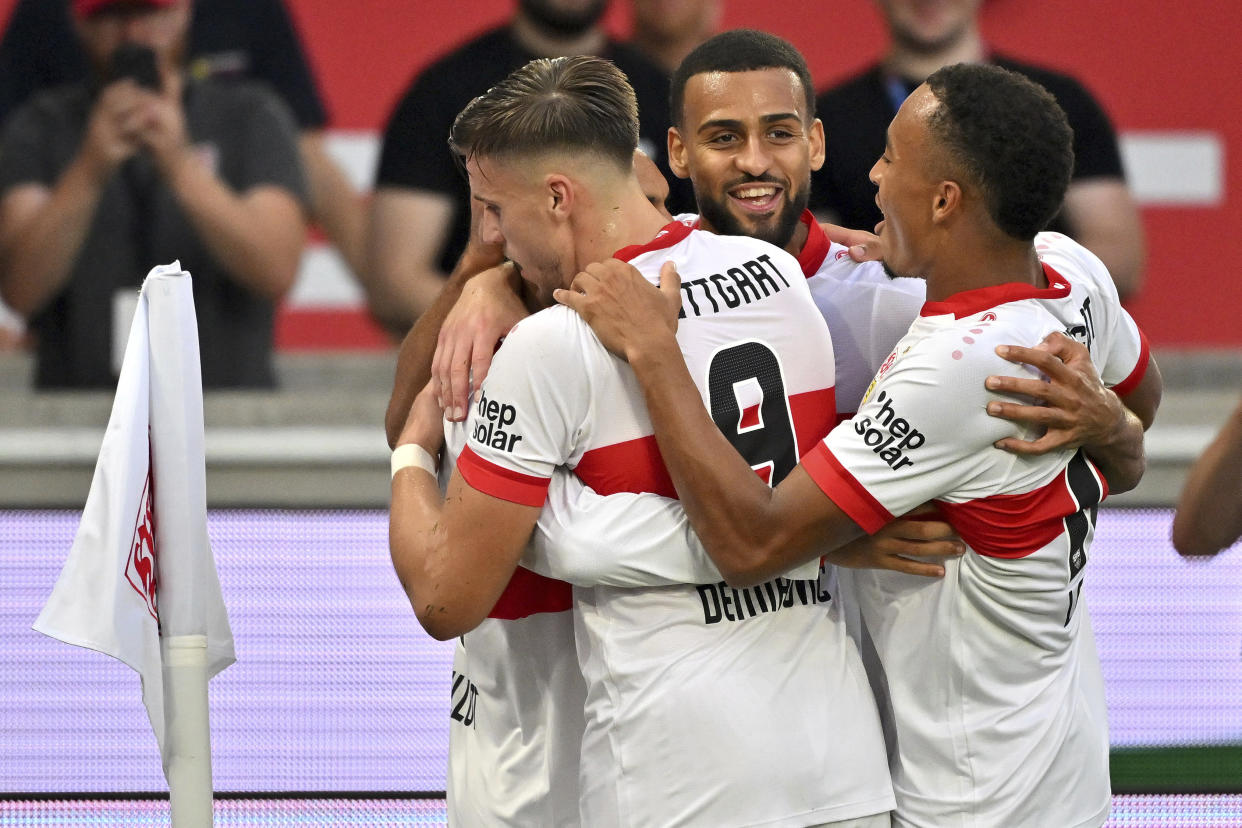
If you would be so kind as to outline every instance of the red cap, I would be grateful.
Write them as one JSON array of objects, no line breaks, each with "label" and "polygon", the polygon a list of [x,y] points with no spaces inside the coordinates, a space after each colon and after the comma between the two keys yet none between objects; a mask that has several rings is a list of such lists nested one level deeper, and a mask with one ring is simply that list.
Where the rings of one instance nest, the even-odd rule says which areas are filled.
[{"label": "red cap", "polygon": [[113,6],[120,5],[160,7],[172,6],[177,0],[73,0],[74,11],[80,16],[87,17]]}]

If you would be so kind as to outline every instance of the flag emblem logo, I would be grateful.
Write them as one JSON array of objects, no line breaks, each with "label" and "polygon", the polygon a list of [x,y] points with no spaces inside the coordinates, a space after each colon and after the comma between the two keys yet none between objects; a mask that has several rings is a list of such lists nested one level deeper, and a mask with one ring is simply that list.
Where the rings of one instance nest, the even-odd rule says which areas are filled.
[{"label": "flag emblem logo", "polygon": [[153,482],[151,464],[148,468],[137,515],[125,573],[128,582],[145,601],[148,611],[158,624],[159,619],[157,600],[157,553],[155,541],[155,519],[153,505]]}]

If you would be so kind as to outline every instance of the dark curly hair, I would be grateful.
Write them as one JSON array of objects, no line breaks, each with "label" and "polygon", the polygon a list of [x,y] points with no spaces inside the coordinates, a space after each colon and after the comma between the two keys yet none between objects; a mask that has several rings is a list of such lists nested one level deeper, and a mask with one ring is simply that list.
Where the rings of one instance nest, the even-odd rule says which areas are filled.
[{"label": "dark curly hair", "polygon": [[992,65],[956,64],[940,68],[925,81],[939,103],[927,120],[930,132],[946,151],[951,163],[982,191],[990,216],[1006,234],[1025,241],[1046,228],[1061,208],[1073,168],[1072,130],[1061,107],[1047,90],[1020,74]]},{"label": "dark curly hair", "polygon": [[620,170],[632,169],[632,156],[639,139],[638,110],[635,95],[624,73],[608,60],[586,56],[534,59],[473,100],[458,114],[450,132],[449,145],[461,162],[471,157],[520,156],[555,151],[591,152],[615,162]]},{"label": "dark curly hair", "polygon": [[670,112],[674,126],[683,127],[684,88],[690,78],[698,74],[713,72],[733,73],[774,68],[791,70],[798,76],[805,97],[807,122],[814,118],[816,109],[814,88],[809,69],[803,56],[793,45],[779,37],[765,32],[749,29],[735,29],[718,34],[699,45],[684,59],[672,76],[670,90]]}]

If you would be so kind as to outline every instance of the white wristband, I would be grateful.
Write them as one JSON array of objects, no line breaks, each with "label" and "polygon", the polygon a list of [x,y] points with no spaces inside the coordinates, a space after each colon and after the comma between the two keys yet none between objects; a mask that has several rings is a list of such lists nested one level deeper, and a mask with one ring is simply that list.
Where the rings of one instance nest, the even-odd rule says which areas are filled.
[{"label": "white wristband", "polygon": [[405,468],[416,467],[424,470],[433,476],[437,477],[436,461],[423,447],[415,443],[401,445],[394,449],[391,456],[391,474],[394,478],[399,471]]}]

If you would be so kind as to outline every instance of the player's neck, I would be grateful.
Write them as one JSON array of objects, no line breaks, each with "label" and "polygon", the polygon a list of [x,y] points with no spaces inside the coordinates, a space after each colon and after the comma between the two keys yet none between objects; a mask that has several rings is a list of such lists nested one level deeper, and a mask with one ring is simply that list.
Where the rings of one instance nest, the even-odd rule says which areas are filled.
[{"label": "player's neck", "polygon": [[796,258],[800,256],[809,236],[809,227],[800,220],[795,228],[789,243],[785,245],[784,250]]},{"label": "player's neck", "polygon": [[929,301],[942,301],[958,293],[1013,283],[1028,284],[1041,289],[1047,287],[1047,281],[1033,245],[1009,238],[999,239],[978,239],[971,243],[953,245],[955,255],[939,261],[927,272],[927,297]]},{"label": "player's neck", "polygon": [[921,82],[941,67],[957,63],[979,63],[986,59],[987,51],[975,24],[965,30],[961,36],[937,49],[925,50],[897,39],[893,41],[884,62],[886,72],[901,78]]},{"label": "player's neck", "polygon": [[[578,226],[576,252],[579,269],[590,263],[605,260],[614,256],[617,251],[626,247],[645,245],[653,240],[663,227],[668,223],[664,216],[652,206],[636,185],[633,191],[624,193],[616,206],[608,205],[604,209],[595,211],[595,216],[588,215]],[[574,274],[566,274],[570,280]]]},{"label": "player's neck", "polygon": [[607,44],[607,37],[605,32],[597,26],[592,27],[579,35],[564,36],[541,27],[520,11],[514,15],[511,25],[513,35],[519,44],[530,53],[540,57],[557,57],[567,55],[599,55],[604,51]]}]

